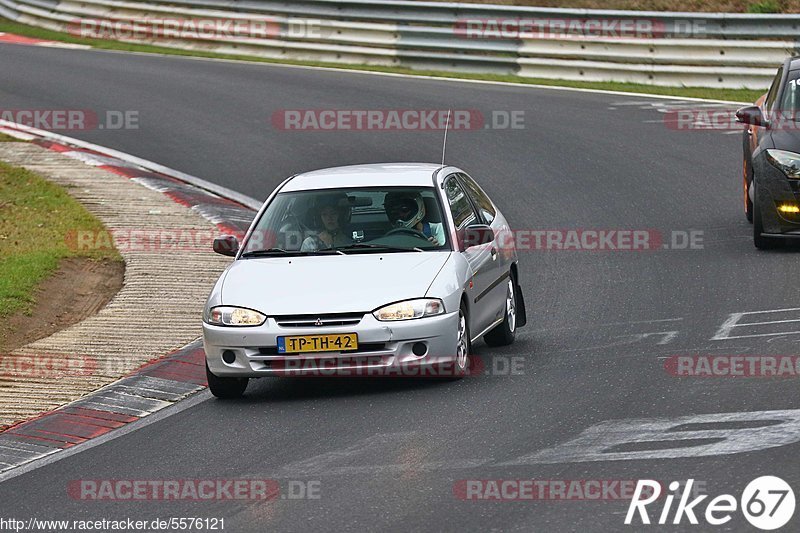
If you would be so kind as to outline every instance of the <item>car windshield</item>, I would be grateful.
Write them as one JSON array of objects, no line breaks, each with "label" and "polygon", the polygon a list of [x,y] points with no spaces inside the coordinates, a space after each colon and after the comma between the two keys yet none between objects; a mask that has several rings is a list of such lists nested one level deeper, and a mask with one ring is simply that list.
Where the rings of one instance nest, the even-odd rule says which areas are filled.
[{"label": "car windshield", "polygon": [[270,203],[243,247],[242,258],[288,255],[342,255],[378,252],[417,252],[449,250],[450,246],[443,220],[440,204],[432,187],[333,189],[279,193]]}]

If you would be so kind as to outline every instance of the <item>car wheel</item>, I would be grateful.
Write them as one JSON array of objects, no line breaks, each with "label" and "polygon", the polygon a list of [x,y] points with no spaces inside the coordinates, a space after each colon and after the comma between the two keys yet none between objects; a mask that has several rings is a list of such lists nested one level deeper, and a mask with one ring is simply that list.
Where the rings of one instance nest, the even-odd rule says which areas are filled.
[{"label": "car wheel", "polygon": [[470,331],[469,329],[468,316],[463,302],[460,307],[458,325],[455,363],[453,366],[453,372],[452,379],[459,379],[465,376],[469,370],[471,346]]},{"label": "car wheel", "polygon": [[772,237],[766,237],[762,235],[763,231],[763,224],[759,204],[758,189],[753,181],[752,186],[754,187],[753,218],[753,235],[755,247],[762,250],[773,249],[780,245],[780,240]]},{"label": "car wheel", "polygon": [[241,397],[247,388],[249,380],[248,378],[241,378],[219,377],[212,374],[206,362],[206,374],[209,390],[216,397],[222,399],[232,399]]},{"label": "car wheel", "polygon": [[743,158],[743,183],[744,205],[745,215],[748,222],[753,223],[753,203],[750,198],[749,193],[749,188],[753,181],[753,174],[752,167],[747,164],[747,160]]},{"label": "car wheel", "polygon": [[485,342],[490,346],[503,346],[512,344],[515,338],[517,319],[516,321],[517,310],[515,284],[513,275],[510,275],[507,285],[505,304],[505,314],[503,322],[490,331],[483,337]]}]

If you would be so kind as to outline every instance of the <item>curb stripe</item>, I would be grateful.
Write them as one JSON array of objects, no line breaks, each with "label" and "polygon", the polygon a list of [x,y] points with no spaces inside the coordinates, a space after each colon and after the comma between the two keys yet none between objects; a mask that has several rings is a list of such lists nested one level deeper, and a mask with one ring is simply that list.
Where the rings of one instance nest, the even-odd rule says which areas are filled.
[{"label": "curb stripe", "polygon": [[[0,434],[0,473],[86,442],[128,425],[206,389],[205,356],[201,338],[163,357],[152,360],[117,381],[65,406],[11,426]],[[179,178],[141,167],[133,163],[95,149],[39,138],[31,142],[47,149],[133,180],[144,186],[162,193],[175,202],[196,211],[223,232],[242,235],[248,228],[256,211],[239,202],[183,181]]]}]

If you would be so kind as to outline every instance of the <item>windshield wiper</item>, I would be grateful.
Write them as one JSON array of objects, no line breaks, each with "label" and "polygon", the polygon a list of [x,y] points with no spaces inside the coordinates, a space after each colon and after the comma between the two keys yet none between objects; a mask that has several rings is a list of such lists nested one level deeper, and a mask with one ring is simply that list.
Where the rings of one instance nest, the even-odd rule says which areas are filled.
[{"label": "windshield wiper", "polygon": [[286,256],[297,256],[320,255],[331,255],[335,254],[342,255],[347,255],[335,249],[325,249],[313,251],[290,251],[280,248],[269,248],[271,249],[256,250],[245,252],[241,255],[242,258],[257,257]]},{"label": "windshield wiper", "polygon": [[337,248],[339,251],[362,250],[377,250],[395,252],[408,252],[413,251],[420,252],[424,252],[423,249],[416,247],[411,248],[394,246],[390,246],[378,244],[360,243],[350,245]]}]

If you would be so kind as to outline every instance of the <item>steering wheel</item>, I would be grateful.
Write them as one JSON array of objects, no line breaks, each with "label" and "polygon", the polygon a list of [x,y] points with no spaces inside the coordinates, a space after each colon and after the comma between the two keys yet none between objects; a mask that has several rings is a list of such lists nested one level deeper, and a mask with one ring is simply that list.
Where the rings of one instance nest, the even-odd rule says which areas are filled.
[{"label": "steering wheel", "polygon": [[394,228],[387,232],[385,236],[389,236],[395,234],[404,234],[416,237],[427,241],[428,237],[420,231],[412,228],[398,227],[399,228]]}]

